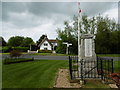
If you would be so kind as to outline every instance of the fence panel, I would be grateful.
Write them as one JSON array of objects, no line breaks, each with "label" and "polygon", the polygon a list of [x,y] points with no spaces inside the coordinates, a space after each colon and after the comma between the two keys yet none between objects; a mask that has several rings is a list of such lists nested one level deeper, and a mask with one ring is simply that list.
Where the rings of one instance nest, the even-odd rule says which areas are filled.
[{"label": "fence panel", "polygon": [[109,75],[114,72],[113,67],[113,59],[112,59],[97,57],[97,60],[95,61],[85,60],[81,59],[80,63],[78,60],[78,56],[69,56],[69,67],[70,75],[71,79],[87,79],[91,78],[94,79],[98,79],[96,78],[100,79],[100,78],[105,81],[109,81],[110,80]]}]

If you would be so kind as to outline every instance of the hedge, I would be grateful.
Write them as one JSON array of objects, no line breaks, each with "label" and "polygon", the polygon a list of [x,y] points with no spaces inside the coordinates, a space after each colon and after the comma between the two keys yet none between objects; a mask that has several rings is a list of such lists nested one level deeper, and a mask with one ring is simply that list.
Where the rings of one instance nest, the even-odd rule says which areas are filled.
[{"label": "hedge", "polygon": [[29,47],[0,47],[0,52],[7,53],[13,50],[17,50],[23,52],[27,52],[28,49],[29,51]]},{"label": "hedge", "polygon": [[23,52],[27,52],[28,49],[29,51],[29,47],[14,47],[13,50],[17,50]]},{"label": "hedge", "polygon": [[12,51],[12,47],[1,47],[0,50],[0,52],[6,53]]},{"label": "hedge", "polygon": [[38,53],[52,53],[52,50],[38,50]]},{"label": "hedge", "polygon": [[7,59],[3,60],[3,64],[7,64],[18,63],[23,62],[34,61],[34,58],[30,59],[20,58],[5,58]]}]

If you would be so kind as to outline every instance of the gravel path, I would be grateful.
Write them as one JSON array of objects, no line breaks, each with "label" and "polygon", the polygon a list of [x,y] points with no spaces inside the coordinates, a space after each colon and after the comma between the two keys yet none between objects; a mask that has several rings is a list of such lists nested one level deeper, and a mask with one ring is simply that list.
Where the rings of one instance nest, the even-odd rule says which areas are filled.
[{"label": "gravel path", "polygon": [[59,70],[55,83],[54,87],[57,88],[80,88],[81,87],[80,83],[70,83],[69,76],[69,70],[67,69],[59,69]]}]

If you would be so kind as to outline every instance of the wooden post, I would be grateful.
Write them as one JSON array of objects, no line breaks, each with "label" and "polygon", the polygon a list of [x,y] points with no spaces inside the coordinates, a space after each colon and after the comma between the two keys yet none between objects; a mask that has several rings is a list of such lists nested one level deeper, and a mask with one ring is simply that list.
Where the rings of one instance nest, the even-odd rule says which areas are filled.
[{"label": "wooden post", "polygon": [[71,81],[73,79],[72,76],[72,60],[70,56],[69,57],[69,69]]},{"label": "wooden post", "polygon": [[101,68],[101,78],[103,81],[103,68],[102,63],[103,63],[101,58],[100,57],[100,62],[101,66],[100,64]]},{"label": "wooden post", "polygon": [[112,65],[112,73],[114,73],[114,71],[113,66],[114,68],[113,63],[113,59],[111,59]]}]

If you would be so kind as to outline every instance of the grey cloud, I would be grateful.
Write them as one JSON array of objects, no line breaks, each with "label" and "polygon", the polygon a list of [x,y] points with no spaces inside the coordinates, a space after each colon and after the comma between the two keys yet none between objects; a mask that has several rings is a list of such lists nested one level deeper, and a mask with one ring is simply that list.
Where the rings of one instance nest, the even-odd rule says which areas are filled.
[{"label": "grey cloud", "polygon": [[[37,16],[43,17],[47,17],[51,18],[54,14],[62,14],[66,16],[70,16],[72,19],[73,15],[77,15],[77,3],[73,2],[15,2],[17,3],[13,2],[3,2],[2,8],[4,9],[2,10],[3,16],[3,20],[8,20],[9,18],[9,13],[12,12],[21,13],[27,11],[32,14],[36,15]],[[85,12],[88,16],[97,15],[100,13],[102,13],[112,8],[111,6],[112,6],[116,3],[106,2],[107,3],[103,2],[104,3],[98,2],[82,2],[81,5],[81,7],[83,11],[84,14]]]},{"label": "grey cloud", "polygon": [[[51,23],[54,26],[58,26],[63,24],[64,20],[69,20],[73,18],[73,15],[77,15],[77,3],[75,2],[42,2],[2,2],[2,18],[4,26],[7,27],[7,30],[12,30],[12,28],[15,28],[15,30],[26,29],[30,30],[29,29],[31,28],[38,27],[47,23]],[[88,16],[92,16],[100,14],[98,13],[103,13],[115,7],[116,7],[117,3],[112,3],[106,2],[100,3],[102,2],[82,2],[81,4],[81,8],[83,11],[84,14],[85,12]],[[11,25],[7,25],[6,22],[10,24]],[[11,32],[10,31],[6,31],[4,34],[7,32]],[[56,32],[54,29],[53,31]],[[55,29],[55,27],[53,28]]]}]

